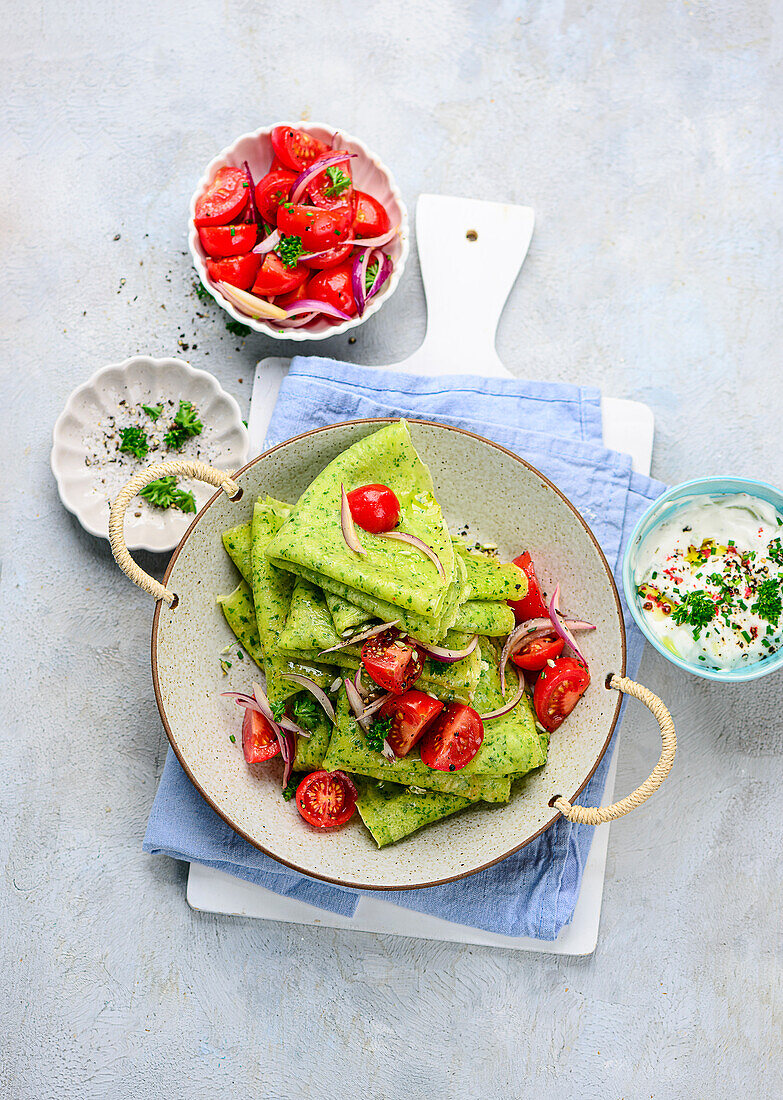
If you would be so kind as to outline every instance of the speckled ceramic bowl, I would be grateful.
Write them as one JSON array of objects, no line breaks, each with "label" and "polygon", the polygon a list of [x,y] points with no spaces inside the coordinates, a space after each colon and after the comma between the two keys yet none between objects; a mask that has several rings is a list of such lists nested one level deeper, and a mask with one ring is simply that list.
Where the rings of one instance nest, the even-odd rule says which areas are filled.
[{"label": "speckled ceramic bowl", "polygon": [[234,661],[228,678],[220,674],[219,653],[232,638],[215,597],[234,589],[238,576],[220,541],[223,529],[249,520],[258,493],[294,501],[337,453],[389,421],[365,419],[322,428],[282,443],[253,461],[235,477],[244,491],[241,501],[232,502],[222,493],[216,494],[195,521],[172,558],[164,583],[179,596],[174,611],[159,601],[154,614],[152,661],[156,697],[169,739],[186,772],[211,806],[244,838],[279,861],[316,878],[348,886],[384,889],[429,886],[472,874],[526,845],[556,819],[550,800],[560,794],[573,801],[587,783],[609,743],[621,702],[619,694],[604,688],[607,675],[625,670],[625,636],[617,592],[605,558],[581,517],[559,491],[538,472],[501,446],[460,430],[422,421],[410,421],[413,441],[431,471],[449,525],[456,529],[467,523],[477,538],[497,543],[502,556],[509,560],[525,545],[534,549],[539,574],[546,589],[561,581],[565,608],[597,624],[583,644],[591,666],[592,685],[574,713],[553,738],[546,766],[528,777],[521,792],[506,806],[493,808],[482,803],[379,852],[357,815],[345,829],[332,833],[312,830],[280,796],[281,765],[248,768],[239,747],[228,740],[240,728],[237,708],[219,693],[233,688],[247,690],[254,675],[250,660]]},{"label": "speckled ceramic bowl", "polygon": [[[339,147],[357,155],[351,162],[351,171],[356,188],[372,195],[382,203],[388,212],[392,226],[399,225],[399,232],[385,248],[393,262],[393,271],[384,286],[368,303],[362,316],[339,324],[319,316],[303,327],[282,329],[272,321],[256,320],[242,313],[222,295],[208,277],[205,262],[206,256],[194,222],[196,201],[214,178],[219,168],[226,166],[241,167],[246,160],[256,183],[268,172],[274,155],[270,137],[273,125],[242,135],[214,158],[207,167],[192,197],[189,210],[189,246],[198,275],[206,290],[235,320],[275,339],[297,341],[319,340],[343,333],[363,323],[381,308],[394,292],[404,269],[409,249],[409,234],[407,209],[390,171],[374,153],[358,139],[339,129]],[[294,126],[330,145],[336,131],[334,127],[312,122],[274,123]]]}]

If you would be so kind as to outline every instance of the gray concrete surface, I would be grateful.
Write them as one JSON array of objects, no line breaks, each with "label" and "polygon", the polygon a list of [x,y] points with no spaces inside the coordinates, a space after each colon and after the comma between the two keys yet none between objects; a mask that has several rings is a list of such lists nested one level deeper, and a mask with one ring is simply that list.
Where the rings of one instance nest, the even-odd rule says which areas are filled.
[{"label": "gray concrete surface", "polygon": [[[186,203],[205,162],[236,134],[282,117],[327,119],[364,138],[392,166],[410,203],[423,190],[530,203],[538,217],[532,248],[500,326],[499,353],[521,375],[586,383],[653,405],[658,426],[653,473],[670,482],[706,472],[731,471],[781,481],[783,400],[781,376],[781,7],[770,0],[621,3],[401,0],[273,5],[246,0],[12,5],[2,0],[2,373],[2,769],[0,773],[0,1095],[16,1100],[185,1097],[599,1098],[781,1097],[781,678],[721,690],[684,677],[648,651],[641,675],[676,711],[681,752],[662,794],[612,829],[600,944],[593,958],[571,960],[194,915],[184,902],[185,867],[141,854],[140,843],[165,749],[147,667],[151,603],[116,571],[105,544],[85,534],[59,503],[48,465],[51,426],[71,389],[101,365],[137,352],[177,354],[213,372],[246,408],[253,362],[281,348],[258,335],[237,341],[216,308],[199,306],[185,244]],[[359,362],[392,361],[411,351],[423,337],[425,310],[414,256],[398,293],[349,346],[345,336],[319,348]],[[658,751],[652,725],[634,714],[624,738],[617,790],[631,790]],[[142,562],[160,575],[165,562],[147,555]]]}]

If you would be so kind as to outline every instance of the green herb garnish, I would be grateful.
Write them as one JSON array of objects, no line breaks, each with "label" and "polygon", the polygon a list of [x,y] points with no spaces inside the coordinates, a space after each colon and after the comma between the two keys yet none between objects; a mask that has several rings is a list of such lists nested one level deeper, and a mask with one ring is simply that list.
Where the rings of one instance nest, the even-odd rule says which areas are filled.
[{"label": "green herb garnish", "polygon": [[687,624],[693,627],[693,638],[699,638],[703,627],[715,618],[717,611],[715,603],[702,589],[694,592],[687,593],[681,603],[673,609],[672,616],[673,621],[679,625]]},{"label": "green herb garnish", "polygon": [[781,598],[780,582],[773,578],[769,578],[761,583],[758,589],[756,601],[751,606],[751,611],[774,626],[778,626],[783,608],[783,602]]},{"label": "green herb garnish", "polygon": [[778,565],[783,565],[783,543],[780,536],[769,543],[767,552],[770,559]]},{"label": "green herb garnish", "polygon": [[383,752],[384,743],[390,732],[393,720],[391,716],[375,720],[366,735],[367,745],[372,751]]},{"label": "green herb garnish", "polygon": [[331,182],[324,189],[324,194],[328,197],[334,197],[339,195],[352,184],[350,177],[335,164],[326,168],[325,173]]},{"label": "green herb garnish", "polygon": [[278,722],[282,720],[285,710],[285,704],[279,701],[274,703],[270,704],[273,717],[276,722]]},{"label": "green herb garnish", "polygon": [[295,796],[298,786],[301,781],[301,776],[294,776],[292,775],[288,783],[282,792],[282,796],[286,801],[290,801]]},{"label": "green herb garnish", "polygon": [[303,728],[311,731],[317,723],[321,713],[321,709],[311,697],[299,695],[294,701],[293,708],[293,717],[295,722]]},{"label": "green herb garnish", "polygon": [[198,419],[196,411],[191,402],[180,400],[178,411],[169,430],[164,437],[164,443],[171,449],[180,449],[188,439],[199,434],[203,431],[203,423]]},{"label": "green herb garnish", "polygon": [[143,410],[153,421],[157,421],[163,411],[163,404],[153,406],[151,405],[143,405],[141,406]]},{"label": "green herb garnish", "polygon": [[211,297],[205,287],[199,282],[195,282],[193,286],[197,296],[201,301],[207,301]]},{"label": "green herb garnish", "polygon": [[149,446],[146,433],[140,427],[129,427],[120,430],[121,438],[120,451],[132,454],[139,459],[143,459],[147,454],[149,450]]},{"label": "green herb garnish", "polygon": [[299,257],[303,251],[303,247],[301,237],[296,235],[282,236],[277,248],[277,253],[281,261],[285,266],[290,267],[296,266]]},{"label": "green herb garnish", "polygon": [[154,506],[164,509],[175,507],[184,513],[196,513],[196,507],[195,500],[192,492],[182,490],[177,487],[177,479],[173,474],[158,479],[150,483],[140,491],[139,495]]},{"label": "green herb garnish", "polygon": [[251,329],[247,326],[238,321],[232,319],[226,323],[226,329],[231,333],[238,336],[243,337],[247,336],[250,333]]},{"label": "green herb garnish", "polygon": [[236,742],[236,738],[234,734],[231,734],[229,738],[230,741],[235,744]]},{"label": "green herb garnish", "polygon": [[370,265],[369,263],[365,276],[365,293],[369,293],[369,292],[378,273],[380,262],[379,260],[374,260]]}]

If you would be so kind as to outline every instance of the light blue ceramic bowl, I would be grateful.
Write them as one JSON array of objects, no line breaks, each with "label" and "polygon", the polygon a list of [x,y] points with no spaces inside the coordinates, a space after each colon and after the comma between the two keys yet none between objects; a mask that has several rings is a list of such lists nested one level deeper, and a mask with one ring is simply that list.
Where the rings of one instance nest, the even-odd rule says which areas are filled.
[{"label": "light blue ceramic bowl", "polygon": [[771,503],[783,516],[783,492],[769,484],[752,479],[714,476],[683,483],[671,489],[656,501],[641,518],[633,532],[624,557],[623,566],[623,584],[626,602],[636,623],[651,645],[669,661],[685,671],[712,681],[735,683],[753,680],[783,669],[783,648],[769,656],[742,667],[724,670],[711,669],[695,665],[677,656],[664,646],[647,624],[636,589],[635,580],[638,550],[647,535],[685,503],[700,497],[739,493],[746,493]]}]

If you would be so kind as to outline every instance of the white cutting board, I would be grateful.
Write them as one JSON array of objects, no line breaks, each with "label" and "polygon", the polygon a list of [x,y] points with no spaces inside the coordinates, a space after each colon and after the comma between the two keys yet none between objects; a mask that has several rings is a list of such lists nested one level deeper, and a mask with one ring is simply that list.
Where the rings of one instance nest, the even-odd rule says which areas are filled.
[{"label": "white cutting board", "polygon": [[[428,317],[426,337],[420,348],[404,361],[385,367],[418,374],[467,373],[511,377],[495,351],[495,333],[502,309],[528,250],[535,220],[532,208],[423,194],[417,202],[416,223],[418,250],[427,301]],[[321,926],[563,954],[590,954],[597,943],[609,831],[609,824],[597,827],[572,922],[553,943],[526,938],[497,935],[414,912],[383,900],[383,893],[361,896],[353,918],[341,917],[200,864],[190,864],[187,892],[188,903],[196,910]],[[654,425],[652,411],[641,403],[604,398],[602,404],[604,445],[631,455],[636,472],[650,473]],[[248,423],[251,454],[261,452],[280,385],[291,359],[267,358],[257,365]],[[603,805],[613,801],[617,751],[610,766]]]}]

